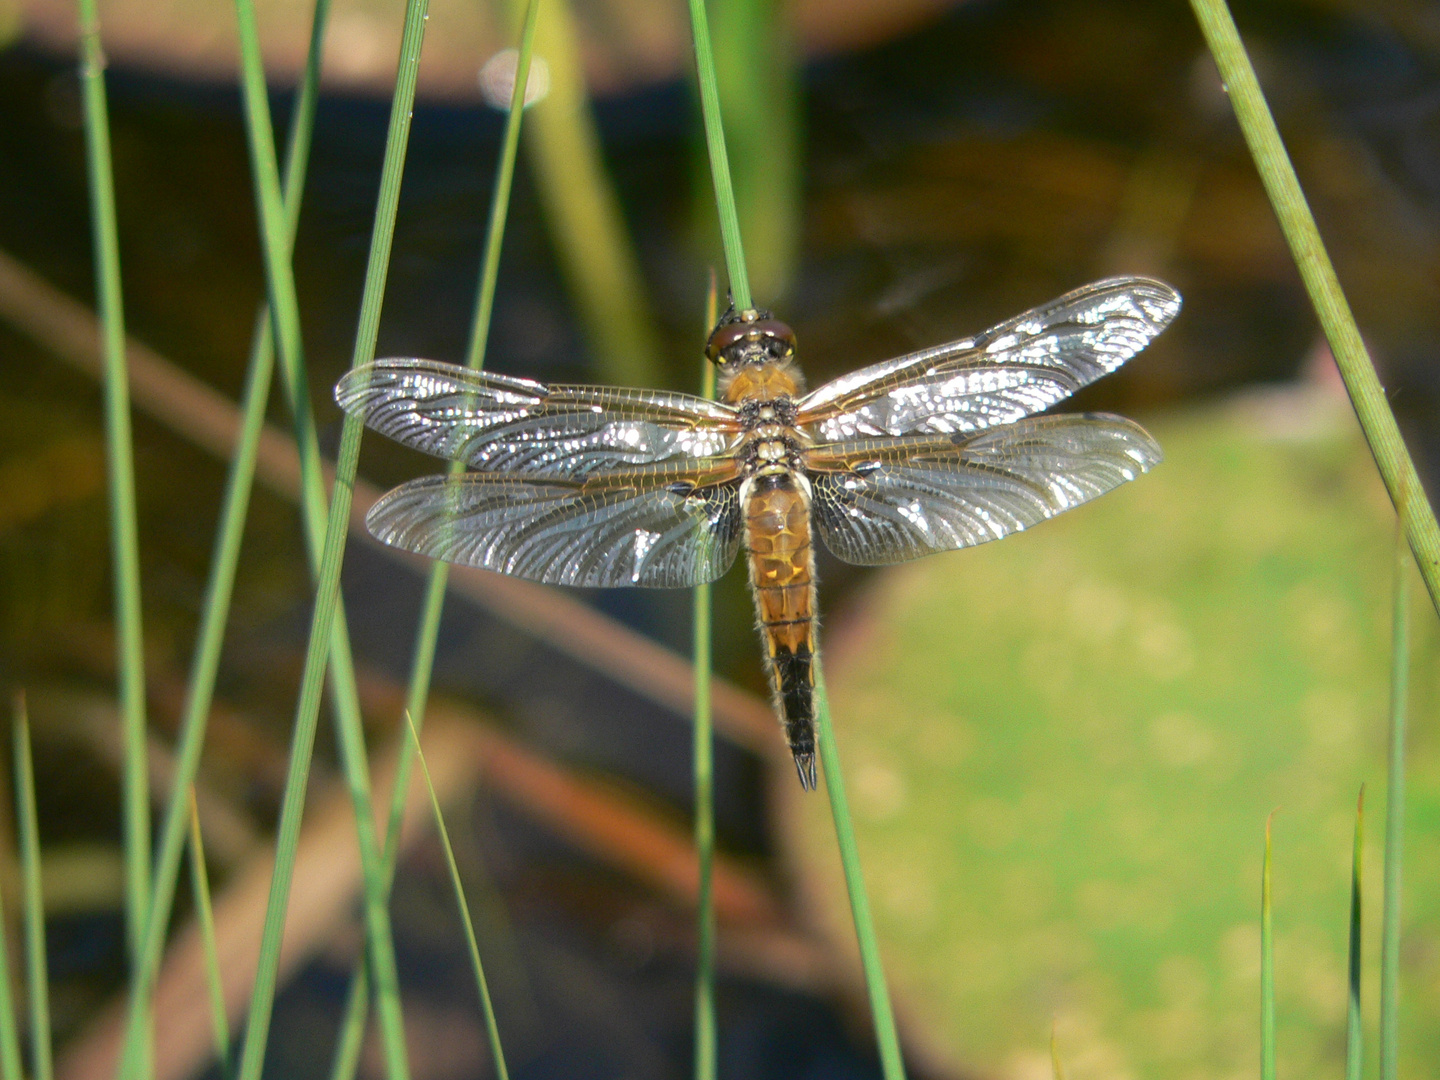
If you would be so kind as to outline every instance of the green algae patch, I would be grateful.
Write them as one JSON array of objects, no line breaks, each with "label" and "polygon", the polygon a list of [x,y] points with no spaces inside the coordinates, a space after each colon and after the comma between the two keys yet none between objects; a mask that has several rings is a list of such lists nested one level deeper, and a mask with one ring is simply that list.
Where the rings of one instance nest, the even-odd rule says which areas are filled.
[{"label": "green algae patch", "polygon": [[[1049,1077],[1048,1034],[1053,1016],[1069,1075],[1098,1079],[1255,1076],[1260,1056],[1260,874],[1265,816],[1276,807],[1274,881],[1279,1061],[1282,1074],[1343,1070],[1350,856],[1356,791],[1369,784],[1367,913],[1379,913],[1394,517],[1351,414],[1300,390],[1168,417],[1149,425],[1167,461],[1133,484],[1015,538],[886,570],[831,626],[826,655],[836,732],[857,818],[861,856],[903,1031],[922,1052],[988,1077]],[[1433,733],[1437,639],[1434,612],[1416,598],[1402,989],[1402,1072],[1440,1059],[1440,856],[1440,756]],[[838,942],[854,940],[822,799],[804,799],[797,838],[830,933]],[[1366,1020],[1374,1032],[1379,919],[1366,921]]]}]

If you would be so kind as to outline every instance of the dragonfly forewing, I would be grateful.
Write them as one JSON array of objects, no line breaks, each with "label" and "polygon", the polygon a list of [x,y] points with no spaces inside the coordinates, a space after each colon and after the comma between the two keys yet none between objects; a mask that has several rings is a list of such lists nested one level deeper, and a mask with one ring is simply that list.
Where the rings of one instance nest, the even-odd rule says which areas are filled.
[{"label": "dragonfly forewing", "polygon": [[1165,283],[1143,278],[1115,278],[1091,284],[975,336],[911,354],[851,373],[816,389],[799,402],[797,424],[810,429],[817,441],[837,441],[871,436],[966,433],[1013,422],[1048,408],[1133,357],[1169,324],[1181,307],[1179,295]]},{"label": "dragonfly forewing", "polygon": [[410,447],[484,471],[564,478],[575,478],[669,459],[710,457],[724,452],[736,439],[740,428],[734,410],[723,404],[684,394],[598,386],[552,385],[421,359],[381,360],[345,375],[337,386],[336,399],[345,410],[362,415],[367,426]]}]

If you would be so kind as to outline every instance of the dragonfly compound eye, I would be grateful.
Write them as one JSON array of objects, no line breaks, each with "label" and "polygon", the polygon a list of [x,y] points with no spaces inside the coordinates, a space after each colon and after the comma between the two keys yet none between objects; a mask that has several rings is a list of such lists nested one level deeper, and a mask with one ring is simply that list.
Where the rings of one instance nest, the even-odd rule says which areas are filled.
[{"label": "dragonfly compound eye", "polygon": [[717,327],[707,343],[706,355],[713,363],[721,364],[785,359],[794,354],[796,345],[794,332],[788,325],[759,311],[747,311],[734,321],[725,323]]}]

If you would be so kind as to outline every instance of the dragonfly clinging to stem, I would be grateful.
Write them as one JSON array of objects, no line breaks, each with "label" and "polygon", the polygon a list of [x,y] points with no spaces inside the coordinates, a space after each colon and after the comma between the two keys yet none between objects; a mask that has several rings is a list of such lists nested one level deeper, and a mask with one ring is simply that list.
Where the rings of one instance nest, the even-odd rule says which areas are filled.
[{"label": "dragonfly clinging to stem", "polygon": [[1092,283],[977,335],[865,367],[806,393],[792,330],[763,310],[728,311],[709,338],[705,354],[719,369],[720,400],[642,389],[542,383],[423,359],[384,359],[349,372],[336,387],[337,401],[372,428],[415,449],[467,464],[472,472],[410,480],[378,500],[366,519],[372,534],[387,543],[422,554],[549,584],[596,587],[689,587],[721,577],[745,549],[772,697],[804,789],[815,788],[814,662],[817,651],[814,537],[849,564],[884,565],[994,540],[1063,512],[1138,476],[1162,460],[1159,447],[1137,423],[1108,413],[1036,415],[1131,359],[1173,320],[1182,303],[1174,289],[1154,279],[1122,277]]}]

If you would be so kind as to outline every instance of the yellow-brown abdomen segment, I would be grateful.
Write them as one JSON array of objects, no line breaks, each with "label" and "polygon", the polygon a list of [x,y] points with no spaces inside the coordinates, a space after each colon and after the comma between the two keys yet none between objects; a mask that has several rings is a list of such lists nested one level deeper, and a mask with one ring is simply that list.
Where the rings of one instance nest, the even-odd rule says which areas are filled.
[{"label": "yellow-brown abdomen segment", "polygon": [[813,557],[808,489],[788,470],[754,477],[746,486],[746,540],[751,581],[775,709],[782,722],[803,788],[814,789],[816,781],[813,691],[815,642]]}]

